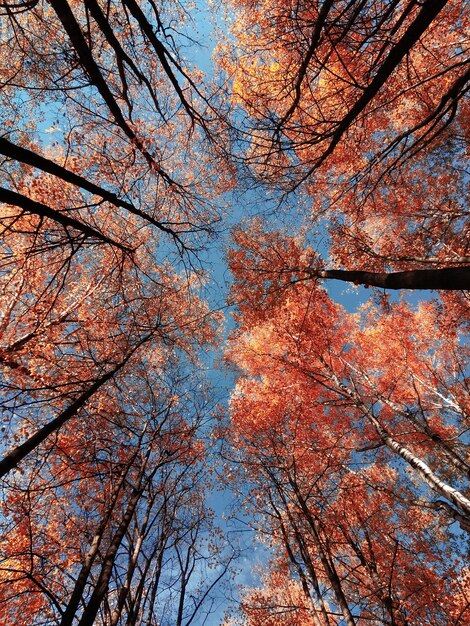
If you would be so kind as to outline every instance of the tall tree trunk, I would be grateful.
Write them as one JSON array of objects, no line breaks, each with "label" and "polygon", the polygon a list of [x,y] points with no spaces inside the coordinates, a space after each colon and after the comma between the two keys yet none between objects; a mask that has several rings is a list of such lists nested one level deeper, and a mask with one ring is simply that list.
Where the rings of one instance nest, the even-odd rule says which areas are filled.
[{"label": "tall tree trunk", "polygon": [[323,626],[318,616],[318,609],[315,601],[310,592],[307,577],[300,563],[296,557],[291,546],[288,532],[285,525],[282,520],[282,516],[271,496],[270,491],[269,493],[270,504],[274,511],[277,523],[280,528],[284,544],[290,561],[295,568],[299,577],[304,594],[312,609],[312,618],[316,626]]},{"label": "tall tree trunk", "polygon": [[47,218],[59,224],[65,229],[70,228],[82,233],[83,237],[111,245],[127,253],[133,253],[130,248],[111,238],[85,223],[68,215],[67,213],[52,208],[40,202],[31,199],[24,195],[8,189],[0,187],[0,202],[18,207],[26,213],[37,215],[42,218]]},{"label": "tall tree trunk", "polygon": [[[150,215],[139,209],[129,202],[120,198],[115,194],[97,185],[85,178],[30,150],[15,144],[4,138],[0,138],[0,153],[19,162],[25,163],[43,171],[52,174],[65,181],[86,190],[91,193],[99,196],[115,206],[123,208],[129,212],[140,217],[155,226],[160,230],[169,234],[180,243],[180,239],[176,232]],[[85,225],[88,230],[84,234],[92,234],[89,227],[74,219],[70,225],[81,231]],[[46,216],[59,222],[56,211]],[[38,213],[40,206],[37,202],[35,211],[31,210],[32,205],[28,205],[31,211]],[[93,231],[94,236],[104,237],[97,231]],[[66,216],[60,213],[60,219],[65,220]],[[112,245],[121,245],[117,242]]]},{"label": "tall tree trunk", "polygon": [[446,483],[436,475],[426,463],[405,446],[396,441],[388,431],[378,420],[371,409],[366,405],[360,395],[355,388],[351,389],[341,381],[326,361],[322,358],[322,362],[329,372],[332,379],[343,395],[347,396],[362,411],[364,415],[374,427],[381,440],[388,448],[399,456],[409,464],[426,484],[434,491],[446,499],[450,501],[463,513],[465,518],[470,519],[470,500],[459,491]]},{"label": "tall tree trunk", "polygon": [[297,525],[288,506],[288,502],[280,486],[276,483],[276,487],[280,496],[291,527],[294,532],[295,537],[300,553],[302,559],[304,563],[309,576],[311,584],[314,589],[319,602],[322,616],[326,626],[330,626],[330,620],[328,614],[328,610],[323,597],[316,572],[306,545],[304,538]]},{"label": "tall tree trunk", "polygon": [[12,450],[0,461],[0,479],[15,467],[30,453],[36,448],[51,434],[58,430],[73,417],[74,417],[86,403],[97,391],[126,365],[129,360],[139,347],[149,339],[152,335],[147,335],[124,357],[120,363],[99,378],[68,407],[63,411],[54,419],[41,428],[25,442]]},{"label": "tall tree trunk", "polygon": [[114,510],[114,508],[132,463],[135,459],[137,453],[134,453],[122,473],[118,483],[113,490],[110,504],[105,514],[95,532],[93,540],[86,555],[78,576],[76,580],[74,588],[59,626],[71,626],[78,609],[87,582],[94,562],[98,552],[104,532]]},{"label": "tall tree trunk", "polygon": [[424,0],[421,10],[403,34],[399,41],[394,45],[371,81],[363,90],[362,94],[346,114],[338,125],[327,148],[317,160],[302,180],[308,178],[333,152],[347,130],[374,98],[400,63],[419,40],[449,0]]},{"label": "tall tree trunk", "polygon": [[396,441],[380,423],[369,409],[366,416],[374,426],[377,433],[388,448],[397,454],[408,463],[431,489],[450,501],[460,509],[470,520],[470,500],[464,496],[461,492],[444,482],[433,472],[429,466],[405,446]]},{"label": "tall tree trunk", "polygon": [[144,488],[140,483],[133,491],[122,519],[113,537],[103,561],[102,567],[97,581],[90,599],[82,615],[78,626],[93,626],[100,606],[107,591],[117,553],[125,534],[134,515],[138,504],[143,492]]},{"label": "tall tree trunk", "polygon": [[414,289],[453,290],[470,290],[470,266],[453,267],[434,269],[420,269],[407,271],[389,272],[371,272],[355,270],[340,270],[336,269],[326,270],[313,270],[309,272],[310,276],[325,279],[334,279],[352,283],[389,289]]},{"label": "tall tree trunk", "polygon": [[109,626],[116,626],[118,622],[131,588],[132,579],[135,571],[142,546],[146,533],[151,511],[157,495],[156,492],[148,501],[144,519],[143,520],[138,533],[136,542],[128,563],[126,575],[126,579],[118,594],[118,600],[116,606],[112,612]]},{"label": "tall tree trunk", "polygon": [[288,479],[296,497],[298,503],[303,514],[311,529],[311,535],[319,556],[321,562],[327,576],[332,586],[339,607],[348,626],[356,626],[356,622],[352,614],[343,590],[341,581],[334,565],[328,557],[323,546],[318,530],[318,525],[311,513],[306,502],[301,493],[296,481],[289,476]]}]

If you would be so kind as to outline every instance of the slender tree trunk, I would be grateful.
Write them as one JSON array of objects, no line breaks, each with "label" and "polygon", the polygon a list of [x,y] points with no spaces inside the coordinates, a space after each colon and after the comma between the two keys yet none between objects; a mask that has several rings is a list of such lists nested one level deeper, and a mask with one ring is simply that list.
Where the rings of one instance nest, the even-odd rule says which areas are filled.
[{"label": "slender tree trunk", "polygon": [[109,626],[116,626],[118,622],[131,588],[132,579],[136,568],[138,559],[146,532],[151,511],[156,498],[156,493],[149,500],[147,504],[147,509],[139,531],[136,542],[128,563],[125,582],[119,591],[117,604],[112,612]]},{"label": "slender tree trunk", "polygon": [[[337,602],[346,622],[347,626],[355,626],[356,622],[351,612],[345,595],[343,591],[342,584],[335,567],[332,561],[328,558],[319,535],[317,525],[311,516],[308,513],[307,518],[312,531],[312,536],[321,562],[327,576],[332,586]],[[308,508],[302,498],[299,501],[304,514]]]},{"label": "slender tree trunk", "polygon": [[296,482],[289,476],[288,480],[293,490],[300,507],[311,529],[311,534],[321,562],[327,576],[333,589],[339,607],[348,626],[356,626],[355,620],[350,610],[342,588],[342,584],[335,567],[326,554],[320,537],[318,532],[317,523],[313,517],[300,491]]},{"label": "slender tree trunk", "polygon": [[456,452],[452,446],[429,426],[428,424],[419,422],[414,415],[405,415],[417,428],[431,439],[438,446],[449,462],[455,469],[460,471],[468,478],[470,478],[470,466],[462,456]]},{"label": "slender tree trunk", "polygon": [[[151,579],[152,583],[149,595],[147,592],[143,605],[147,607],[147,622],[148,624],[152,623],[152,618],[154,614],[154,609],[161,575],[166,544],[162,542],[157,561],[154,568],[154,574]],[[137,608],[133,606],[131,614],[128,619],[129,626],[134,626],[137,622],[138,613]],[[144,592],[143,579],[139,586],[139,598],[141,598]],[[138,622],[138,626],[142,625],[144,617],[144,611],[143,609]]]},{"label": "slender tree trunk", "polygon": [[[416,412],[407,410],[383,394],[376,395],[380,401],[390,407],[397,415],[401,415],[406,420],[412,422],[417,429],[431,439],[434,443],[438,445],[443,454],[447,457],[448,461],[458,470],[462,472],[466,477],[470,478],[470,466],[466,461],[453,447],[431,428],[424,418],[420,421],[417,416]],[[367,381],[372,389],[374,386],[368,375],[364,372],[360,373]],[[414,387],[417,395],[419,398],[419,392],[414,383]]]},{"label": "slender tree trunk", "polygon": [[49,435],[58,430],[77,413],[94,394],[102,386],[114,376],[124,364],[124,362],[105,374],[96,381],[68,407],[54,419],[41,428],[25,442],[12,450],[0,461],[0,479],[15,467],[29,454],[43,442]]},{"label": "slender tree trunk", "polygon": [[277,488],[282,499],[288,519],[294,533],[301,557],[304,563],[309,576],[311,584],[314,589],[319,603],[325,626],[330,626],[330,621],[327,608],[320,587],[317,575],[309,553],[303,536],[294,520],[285,497],[284,493],[281,493],[281,489]]},{"label": "slender tree trunk", "polygon": [[131,357],[139,347],[149,339],[150,334],[136,345],[123,359],[119,364],[99,378],[68,407],[54,419],[41,428],[25,442],[12,450],[0,461],[0,478],[4,476],[37,447],[51,434],[57,431],[75,415],[98,390],[125,366]]},{"label": "slender tree trunk", "polygon": [[466,514],[470,520],[470,500],[460,492],[443,481],[434,473],[428,465],[407,448],[395,440],[379,422],[372,412],[368,410],[366,415],[369,420],[374,426],[378,434],[387,447],[404,459],[433,490],[450,501]]},{"label": "slender tree trunk", "polygon": [[47,218],[63,226],[65,229],[70,228],[82,233],[84,237],[105,243],[115,247],[127,253],[132,253],[131,249],[115,240],[113,240],[94,228],[83,222],[70,216],[64,212],[52,208],[42,203],[35,201],[24,195],[8,189],[0,187],[0,202],[13,205],[18,207],[26,213],[37,215],[42,218]]},{"label": "slender tree trunk", "polygon": [[428,465],[405,446],[396,441],[383,425],[382,426],[372,411],[363,401],[359,393],[354,389],[350,389],[340,380],[336,374],[324,359],[320,359],[330,373],[331,377],[342,393],[352,400],[354,404],[363,411],[364,416],[370,421],[383,443],[391,450],[407,462],[427,485],[434,491],[453,503],[459,510],[463,512],[465,518],[470,520],[470,500],[464,496],[461,492],[447,484],[436,475]]},{"label": "slender tree trunk", "polygon": [[[159,543],[150,555],[147,557],[144,569],[140,577],[136,592],[133,597],[129,596],[128,605],[128,612],[126,622],[126,626],[130,626],[141,625],[144,619],[144,613],[147,612],[147,623],[152,623],[152,615],[161,575],[162,571],[163,559],[167,542],[167,538],[163,536],[163,531],[159,538]],[[153,559],[158,555],[152,571],[149,578],[148,575]]]},{"label": "slender tree trunk", "polygon": [[298,574],[304,594],[312,609],[312,618],[316,626],[324,626],[321,622],[318,616],[318,610],[314,599],[311,595],[306,575],[301,565],[297,559],[290,544],[288,532],[282,520],[282,516],[272,499],[270,491],[269,494],[270,504],[276,515],[277,524],[279,525],[283,539],[284,544],[290,561],[295,568]]},{"label": "slender tree trunk", "polygon": [[[124,116],[120,107],[101,72],[100,68],[96,61],[71,8],[66,0],[49,0],[50,4],[56,13],[64,28],[77,55],[81,65],[88,75],[91,83],[95,85],[113,117],[116,123],[144,157],[151,168],[156,169],[161,177],[169,184],[178,187],[177,183],[162,169],[145,147],[141,139],[134,131]],[[179,93],[182,93],[178,85]],[[170,79],[173,82],[171,73]],[[165,64],[164,70],[167,71]],[[162,59],[159,58],[163,65]]]},{"label": "slender tree trunk", "polygon": [[137,506],[143,492],[143,487],[139,485],[133,491],[127,507],[122,519],[113,537],[107,552],[104,558],[102,568],[90,599],[80,619],[78,626],[93,626],[100,606],[107,591],[116,556],[125,534],[134,515]]},{"label": "slender tree trunk", "polygon": [[119,620],[131,587],[132,579],[143,542],[143,535],[139,534],[138,538],[128,564],[127,568],[126,579],[118,594],[117,606],[112,610],[109,626],[116,626]]},{"label": "slender tree trunk", "polygon": [[268,469],[268,474],[271,481],[275,487],[281,499],[291,527],[294,532],[295,537],[300,553],[302,559],[309,575],[311,584],[314,589],[317,596],[323,618],[326,626],[330,626],[330,620],[328,616],[328,610],[323,598],[315,568],[309,553],[308,547],[305,542],[304,536],[299,529],[290,509],[288,500],[285,494],[282,486],[273,474]]},{"label": "slender tree trunk", "polygon": [[102,520],[97,529],[78,576],[73,590],[59,626],[71,626],[78,609],[87,582],[94,562],[98,552],[104,532],[112,514],[120,492],[132,463],[136,455],[134,454],[122,474],[117,485],[113,491],[110,504]]},{"label": "slender tree trunk", "polygon": [[394,608],[391,596],[384,593],[383,589],[384,585],[380,579],[378,573],[375,560],[373,556],[372,544],[369,537],[367,530],[363,529],[369,548],[370,556],[367,558],[362,549],[353,539],[347,530],[341,524],[337,524],[344,536],[347,543],[349,544],[359,560],[362,566],[366,571],[370,577],[372,584],[371,594],[376,597],[378,601],[389,615],[390,619],[390,625],[395,626]]},{"label": "slender tree trunk", "polygon": [[459,523],[460,527],[467,532],[470,533],[470,516],[466,516],[458,511],[447,502],[442,500],[437,500],[437,501],[425,504],[425,506],[428,506],[435,510],[439,511],[441,510],[455,521]]},{"label": "slender tree trunk", "polygon": [[177,554],[181,572],[181,583],[179,597],[178,608],[176,622],[176,626],[182,626],[183,615],[184,605],[186,597],[186,590],[188,579],[187,574],[190,566],[190,562],[192,546],[188,546],[184,563],[177,547]]},{"label": "slender tree trunk", "polygon": [[107,592],[117,554],[124,537],[135,514],[138,505],[147,485],[150,484],[158,469],[161,467],[162,463],[155,463],[147,477],[144,475],[149,461],[151,450],[151,446],[149,445],[137,480],[137,484],[132,491],[126,510],[118,527],[114,534],[104,558],[99,576],[90,599],[85,609],[79,622],[78,626],[93,626],[100,606]]},{"label": "slender tree trunk", "polygon": [[4,138],[0,138],[0,153],[19,162],[27,164],[40,170],[51,174],[69,183],[86,190],[95,195],[97,195],[116,206],[122,207],[131,211],[135,210],[132,204],[118,198],[115,194],[104,189],[85,178],[36,153],[31,150],[17,145]]},{"label": "slender tree trunk", "polygon": [[[4,138],[0,138],[0,153],[8,157],[18,161],[32,166],[42,171],[52,174],[65,181],[102,198],[115,206],[123,208],[129,212],[140,217],[155,226],[160,230],[169,234],[179,241],[177,233],[150,215],[142,211],[136,207],[130,202],[123,200],[113,193],[93,183],[87,179],[32,151],[12,143]],[[75,224],[71,224],[77,229],[82,231],[84,226],[88,229],[84,234],[90,233],[90,228],[74,219]],[[59,221],[55,212],[47,216],[58,221]],[[94,236],[104,237],[97,230]],[[36,213],[39,210],[38,203],[36,203]],[[120,245],[117,242],[112,245]],[[49,209],[50,212],[54,210]],[[61,217],[62,220],[66,218]]]},{"label": "slender tree trunk", "polygon": [[403,59],[413,47],[447,3],[448,0],[424,0],[420,11],[413,21],[408,27],[400,39],[391,49],[384,61],[367,87],[363,90],[362,94],[343,118],[334,132],[327,148],[304,177],[310,176],[332,153],[349,127],[374,98]]}]

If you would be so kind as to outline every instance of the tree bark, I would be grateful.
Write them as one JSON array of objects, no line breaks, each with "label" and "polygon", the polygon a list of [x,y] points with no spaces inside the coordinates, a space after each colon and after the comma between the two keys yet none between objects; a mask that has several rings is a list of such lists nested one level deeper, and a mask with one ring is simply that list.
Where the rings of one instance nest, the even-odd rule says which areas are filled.
[{"label": "tree bark", "polygon": [[351,270],[313,270],[309,272],[311,276],[326,279],[332,279],[388,289],[424,289],[447,290],[470,290],[470,266],[452,267],[428,270],[423,269],[394,272],[371,272]]},{"label": "tree bark", "polygon": [[[326,626],[330,626],[327,607],[323,598],[317,576],[302,534],[299,530],[295,521],[290,511],[288,502],[282,488],[277,482],[272,474],[268,472],[269,477],[273,482],[282,500],[285,512],[287,515],[289,523],[294,533],[300,555],[310,578],[310,582],[315,591],[320,606],[320,610]],[[292,550],[290,545],[287,531],[282,520],[282,515],[278,510],[270,495],[270,503],[276,513],[283,537],[284,543],[291,561],[297,568],[301,579],[305,595],[311,602],[313,610],[313,617],[315,622],[319,621],[314,599],[311,596],[307,584],[306,577]]]},{"label": "tree bark", "polygon": [[66,0],[49,0],[50,4],[56,13],[64,28],[78,56],[81,65],[87,73],[92,84],[95,85],[117,124],[125,134],[132,144],[136,146],[152,169],[157,169],[159,174],[168,184],[178,186],[160,166],[145,148],[142,142],[126,120],[107,82],[103,76],[79,25],[71,8]]},{"label": "tree bark", "polygon": [[134,453],[124,469],[115,488],[114,486],[110,504],[100,523],[96,529],[92,542],[84,560],[78,576],[76,580],[74,588],[60,622],[60,626],[71,626],[75,617],[94,562],[99,550],[102,539],[108,523],[114,511],[115,506],[132,464],[138,454]]}]

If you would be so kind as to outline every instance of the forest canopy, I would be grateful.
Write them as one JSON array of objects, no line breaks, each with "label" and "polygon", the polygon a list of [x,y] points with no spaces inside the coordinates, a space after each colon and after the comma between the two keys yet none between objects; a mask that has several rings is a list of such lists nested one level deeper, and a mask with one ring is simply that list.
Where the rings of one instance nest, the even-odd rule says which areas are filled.
[{"label": "forest canopy", "polygon": [[1,397],[0,623],[10,626],[209,626],[465,626],[470,620],[469,362],[468,349],[470,266],[467,163],[469,122],[468,6],[456,0],[234,0],[188,3],[170,0],[0,0],[0,339]]}]

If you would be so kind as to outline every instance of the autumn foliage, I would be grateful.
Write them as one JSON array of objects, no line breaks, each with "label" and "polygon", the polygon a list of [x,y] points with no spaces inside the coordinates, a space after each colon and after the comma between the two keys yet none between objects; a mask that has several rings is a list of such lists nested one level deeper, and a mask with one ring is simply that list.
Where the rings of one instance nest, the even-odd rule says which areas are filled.
[{"label": "autumn foliage", "polygon": [[[268,600],[272,577],[282,571],[285,595],[295,582],[303,591],[298,602],[286,601],[285,610],[295,615],[309,607],[312,623],[366,623],[369,619],[381,623],[428,623],[430,613],[443,624],[464,623],[468,615],[468,599],[463,591],[466,569],[461,560],[449,552],[451,528],[467,531],[470,502],[460,487],[466,485],[469,469],[465,454],[465,416],[468,409],[468,380],[465,375],[466,349],[460,344],[458,329],[450,329],[437,302],[427,302],[414,307],[402,301],[386,306],[368,305],[352,315],[333,302],[322,288],[302,282],[290,287],[256,323],[251,306],[246,318],[241,306],[242,325],[234,334],[228,357],[242,372],[231,400],[231,436],[236,438],[232,462],[240,466],[240,478],[251,485],[246,505],[264,518],[263,533],[276,548],[282,567],[275,561],[260,595],[248,594],[246,601],[248,624],[257,611],[272,614],[266,623],[282,623],[283,601]],[[441,605],[437,598],[452,597],[452,603]]]},{"label": "autumn foliage", "polygon": [[468,130],[468,63],[466,59],[465,34],[468,30],[468,14],[461,2],[281,2],[267,0],[258,2],[235,2],[238,12],[233,29],[235,41],[221,45],[222,64],[233,78],[232,101],[243,117],[247,130],[241,139],[247,145],[242,157],[256,177],[285,190],[296,188],[308,197],[304,210],[312,221],[327,217],[331,240],[330,254],[334,263],[347,269],[381,272],[468,266],[468,232],[461,219],[463,215],[465,152]]},{"label": "autumn foliage", "polygon": [[[138,626],[209,624],[348,626],[464,626],[470,620],[469,572],[464,549],[470,527],[468,436],[469,393],[467,332],[470,259],[464,172],[468,134],[468,17],[463,4],[453,0],[280,2],[275,0],[209,3],[155,2],[151,0],[6,0],[0,3],[0,341],[1,395],[0,622],[5,625]],[[222,509],[230,491],[236,514],[266,551],[261,564],[247,559],[255,581],[239,589],[235,579],[247,560],[237,562],[238,542]],[[226,338],[218,281],[221,259],[213,240],[231,231],[224,254],[232,277],[227,303],[234,321]],[[213,66],[207,76],[194,62],[209,67],[196,39],[209,42],[207,16],[215,17]],[[213,359],[229,368],[236,379],[229,398],[220,391],[222,373],[211,371]],[[332,279],[349,283],[349,296],[333,297]],[[373,287],[359,305],[353,285]],[[223,584],[234,583],[223,598]]]}]

